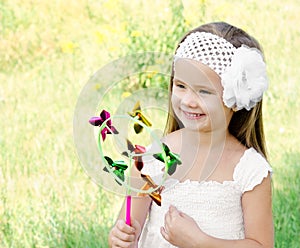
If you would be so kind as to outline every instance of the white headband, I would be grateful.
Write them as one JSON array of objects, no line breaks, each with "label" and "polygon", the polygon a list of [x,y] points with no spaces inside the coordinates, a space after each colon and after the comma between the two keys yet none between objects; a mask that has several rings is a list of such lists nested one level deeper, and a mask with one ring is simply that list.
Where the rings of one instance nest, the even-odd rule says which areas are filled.
[{"label": "white headband", "polygon": [[268,89],[268,83],[265,64],[261,52],[255,48],[250,48],[244,45],[238,48],[235,47],[229,42],[223,38],[207,32],[195,32],[188,35],[180,45],[175,54],[174,59],[181,58],[189,58],[200,62],[208,66],[218,74],[221,78],[221,82],[224,89],[223,96],[223,101],[227,107],[239,110],[244,108],[249,110],[255,106],[257,102],[261,101],[263,94]]}]

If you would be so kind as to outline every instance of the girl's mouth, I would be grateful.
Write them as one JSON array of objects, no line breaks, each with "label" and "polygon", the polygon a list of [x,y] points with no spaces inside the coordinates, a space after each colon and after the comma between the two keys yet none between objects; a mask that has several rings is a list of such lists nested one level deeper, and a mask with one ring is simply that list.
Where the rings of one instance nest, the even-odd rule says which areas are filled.
[{"label": "girl's mouth", "polygon": [[205,114],[200,113],[196,113],[184,111],[183,112],[187,119],[189,119],[194,120],[199,119],[205,116]]}]

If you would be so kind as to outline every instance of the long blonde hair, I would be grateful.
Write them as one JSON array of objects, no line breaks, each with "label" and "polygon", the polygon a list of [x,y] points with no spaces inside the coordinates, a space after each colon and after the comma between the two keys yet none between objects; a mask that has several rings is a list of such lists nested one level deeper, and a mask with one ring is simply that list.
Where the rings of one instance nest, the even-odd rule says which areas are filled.
[{"label": "long blonde hair", "polygon": [[[234,112],[228,128],[230,133],[234,136],[244,145],[249,148],[252,147],[267,158],[266,146],[264,133],[262,113],[262,100],[258,104],[249,111],[244,109]],[[258,49],[263,53],[262,49],[258,42],[244,31],[225,22],[214,22],[197,27],[186,34],[179,43],[176,49],[178,48],[180,43],[190,34],[194,32],[208,32],[222,37],[232,44],[237,48],[244,44],[250,47],[254,47]],[[169,87],[169,111],[165,131],[165,135],[183,127],[182,123],[177,119],[171,105],[171,96],[174,74],[174,69],[172,66],[172,72]]]}]

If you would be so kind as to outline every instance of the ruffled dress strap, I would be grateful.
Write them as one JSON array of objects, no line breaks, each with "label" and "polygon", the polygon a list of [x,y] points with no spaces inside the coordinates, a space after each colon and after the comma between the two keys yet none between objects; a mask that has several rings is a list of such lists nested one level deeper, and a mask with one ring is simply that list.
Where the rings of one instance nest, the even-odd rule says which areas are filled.
[{"label": "ruffled dress strap", "polygon": [[239,186],[242,193],[253,190],[255,186],[259,185],[267,176],[273,172],[271,167],[265,158],[253,148],[249,148],[244,154],[241,158],[239,162],[236,166],[234,171],[233,178]]}]

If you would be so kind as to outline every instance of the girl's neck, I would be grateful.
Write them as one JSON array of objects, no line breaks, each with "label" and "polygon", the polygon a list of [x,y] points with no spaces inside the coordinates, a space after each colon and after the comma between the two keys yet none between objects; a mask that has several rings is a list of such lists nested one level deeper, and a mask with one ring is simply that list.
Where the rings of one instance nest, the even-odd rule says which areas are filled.
[{"label": "girl's neck", "polygon": [[211,176],[217,167],[219,165],[223,163],[230,164],[231,159],[226,159],[234,155],[236,150],[241,149],[241,145],[239,141],[226,130],[214,130],[214,132],[202,132],[185,129],[182,129],[180,133],[181,135],[181,144],[177,148],[180,155],[185,166],[182,166],[181,171],[178,172],[179,177],[187,178],[195,180],[205,180]]},{"label": "girl's neck", "polygon": [[196,146],[203,149],[210,149],[213,147],[217,148],[218,147],[222,146],[222,147],[227,143],[231,141],[233,137],[232,136],[229,132],[228,130],[216,130],[213,132],[200,132],[196,130],[192,130],[184,128],[183,127],[181,134],[183,143],[187,143],[191,146],[195,147]]}]

